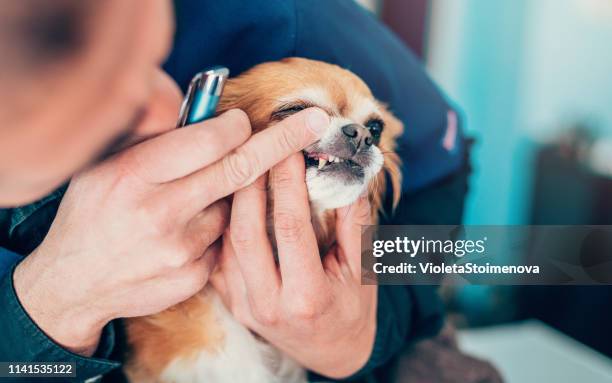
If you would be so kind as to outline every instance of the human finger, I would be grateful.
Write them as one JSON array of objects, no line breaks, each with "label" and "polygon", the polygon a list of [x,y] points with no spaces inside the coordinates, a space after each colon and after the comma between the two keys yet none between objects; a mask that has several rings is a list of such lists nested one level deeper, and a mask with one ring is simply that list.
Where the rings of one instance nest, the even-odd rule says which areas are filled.
[{"label": "human finger", "polygon": [[180,179],[205,167],[215,162],[246,141],[251,133],[251,127],[247,115],[242,111],[234,109],[214,118],[163,134],[140,144],[131,149],[128,157],[134,167],[134,171],[150,183],[164,183]]},{"label": "human finger", "polygon": [[273,194],[273,207],[274,229],[278,254],[281,276],[284,285],[300,284],[302,289],[311,289],[310,283],[317,284],[324,278],[324,274],[316,238],[311,220],[310,207],[305,179],[305,166],[302,154],[294,154],[273,168],[270,175],[270,183]]},{"label": "human finger", "polygon": [[340,255],[346,259],[339,259],[347,263],[353,276],[358,278],[360,274],[361,264],[361,236],[363,226],[371,225],[371,207],[367,196],[361,196],[353,204],[336,210],[336,224],[337,242]]},{"label": "human finger", "polygon": [[178,193],[184,196],[182,203],[195,209],[199,209],[250,184],[276,164],[292,154],[298,152],[315,142],[327,128],[329,124],[329,115],[317,108],[310,108],[285,119],[277,124],[254,135],[242,145],[223,158],[212,165],[183,179],[175,181],[169,191],[171,193]]},{"label": "human finger", "polygon": [[265,175],[260,177],[252,184],[236,192],[233,198],[229,235],[236,257],[237,262],[246,284],[248,293],[252,300],[263,302],[276,295],[280,287],[280,281],[272,249],[266,228],[266,203],[267,195]]}]

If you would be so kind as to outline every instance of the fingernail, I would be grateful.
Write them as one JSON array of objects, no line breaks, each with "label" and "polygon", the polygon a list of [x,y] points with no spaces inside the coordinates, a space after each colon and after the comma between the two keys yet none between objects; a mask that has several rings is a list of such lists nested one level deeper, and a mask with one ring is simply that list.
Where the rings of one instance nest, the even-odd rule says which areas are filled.
[{"label": "fingernail", "polygon": [[321,136],[327,129],[329,125],[329,116],[325,112],[320,109],[316,108],[312,108],[312,109],[308,111],[308,116],[306,116],[306,122],[309,129],[318,136]]}]

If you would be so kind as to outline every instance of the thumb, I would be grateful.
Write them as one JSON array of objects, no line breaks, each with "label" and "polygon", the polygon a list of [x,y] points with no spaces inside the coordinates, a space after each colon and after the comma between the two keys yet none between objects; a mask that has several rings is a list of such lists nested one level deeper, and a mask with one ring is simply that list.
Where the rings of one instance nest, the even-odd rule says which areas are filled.
[{"label": "thumb", "polygon": [[361,237],[363,226],[372,225],[372,217],[371,206],[367,194],[360,197],[351,205],[336,210],[336,226],[337,240],[340,253],[346,260],[354,276],[359,276],[361,265]]}]

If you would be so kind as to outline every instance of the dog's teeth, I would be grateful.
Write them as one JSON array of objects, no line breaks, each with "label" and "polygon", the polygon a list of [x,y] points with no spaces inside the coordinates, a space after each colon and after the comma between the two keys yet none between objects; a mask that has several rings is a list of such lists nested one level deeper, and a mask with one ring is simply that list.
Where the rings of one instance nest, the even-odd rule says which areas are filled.
[{"label": "dog's teeth", "polygon": [[320,170],[326,165],[328,161],[325,159],[319,158],[318,169]]}]

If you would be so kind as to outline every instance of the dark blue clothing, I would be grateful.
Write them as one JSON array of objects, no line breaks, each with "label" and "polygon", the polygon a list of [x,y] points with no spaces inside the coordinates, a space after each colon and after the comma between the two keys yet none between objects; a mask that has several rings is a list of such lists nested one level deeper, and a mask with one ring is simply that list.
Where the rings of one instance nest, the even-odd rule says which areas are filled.
[{"label": "dark blue clothing", "polygon": [[16,264],[21,258],[21,256],[0,247],[0,276],[4,274],[10,270],[14,264]]},{"label": "dark blue clothing", "polygon": [[184,89],[194,74],[211,65],[224,65],[230,69],[230,75],[235,76],[257,64],[293,56],[298,56],[330,62],[351,70],[368,84],[376,98],[388,104],[391,110],[405,124],[405,134],[400,138],[398,151],[404,163],[403,190],[410,192],[447,176],[461,167],[463,162],[463,142],[457,135],[456,116],[437,88],[431,81],[418,60],[393,34],[367,11],[356,5],[353,0],[268,0],[252,1],[234,0],[212,1],[184,0],[176,2],[178,24],[174,49],[164,67]]},{"label": "dark blue clothing", "polygon": [[[349,0],[177,0],[177,31],[174,49],[164,67],[184,88],[193,74],[211,65],[226,65],[234,76],[259,63],[295,56],[327,61],[349,69],[364,79],[378,99],[387,103],[394,114],[404,122],[406,132],[399,140],[399,153],[403,160],[404,181],[402,198],[396,214],[385,219],[382,223],[395,224],[456,224],[460,222],[466,185],[464,147],[456,116],[411,52],[371,15]],[[440,328],[443,318],[442,305],[432,286],[382,286],[379,291],[376,339],[372,356],[358,376],[387,373],[386,363],[407,344],[434,334]],[[8,271],[17,258],[0,249],[0,306],[12,308],[0,312],[0,328],[11,328],[18,338],[3,335],[0,339],[0,360],[14,360],[79,361],[79,377],[86,378],[108,371],[118,365],[108,360],[77,357],[63,350],[44,335],[29,318],[19,304],[12,287],[12,274]],[[61,196],[61,192],[40,202],[21,208],[0,211],[0,245],[26,255],[40,243],[52,220]],[[102,340],[102,346],[97,355],[106,359],[114,341],[113,327],[108,325]],[[12,347],[11,343],[20,342],[20,347]]]}]

